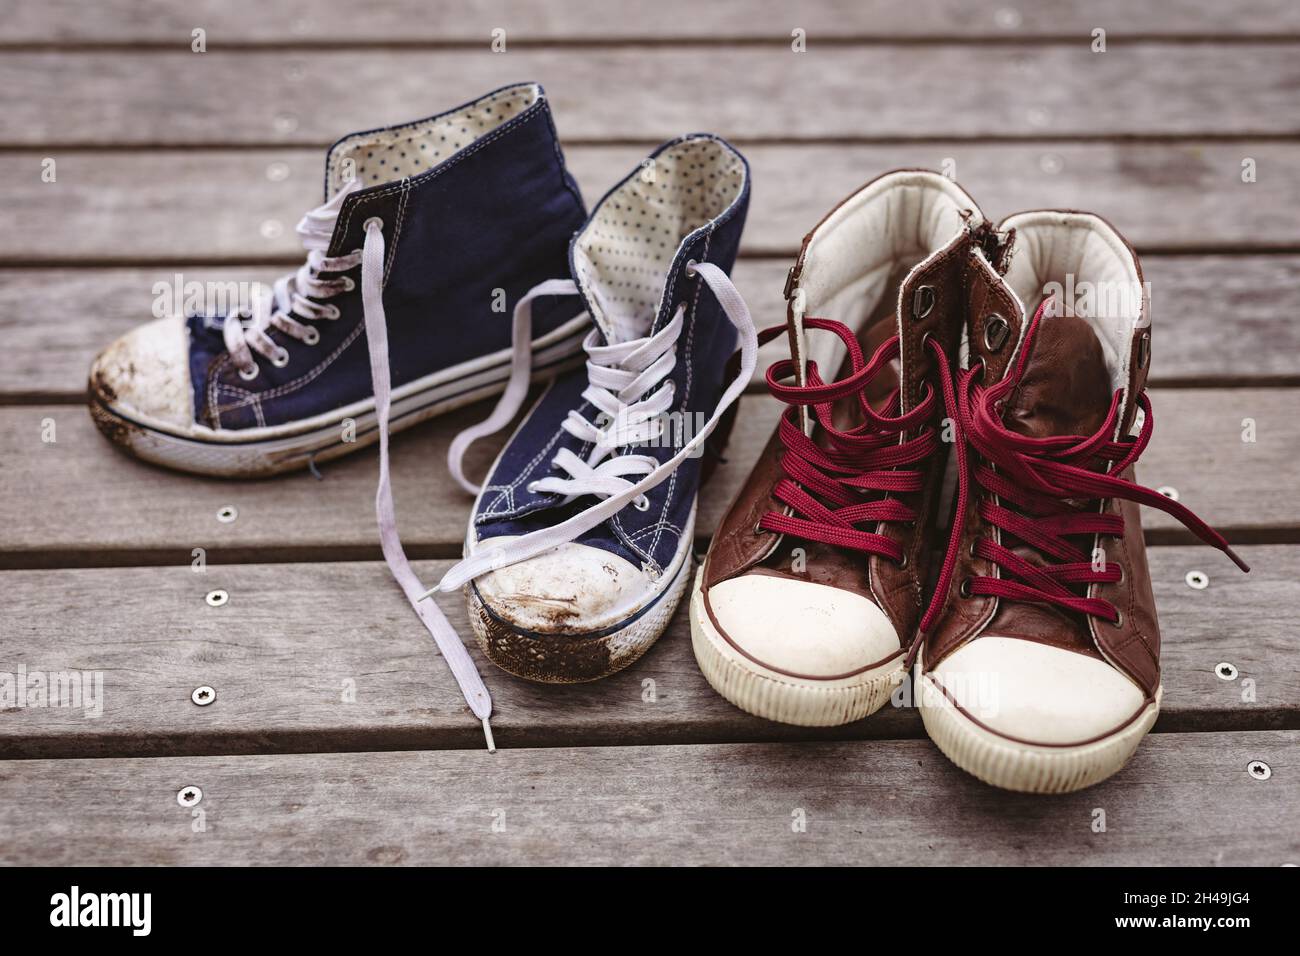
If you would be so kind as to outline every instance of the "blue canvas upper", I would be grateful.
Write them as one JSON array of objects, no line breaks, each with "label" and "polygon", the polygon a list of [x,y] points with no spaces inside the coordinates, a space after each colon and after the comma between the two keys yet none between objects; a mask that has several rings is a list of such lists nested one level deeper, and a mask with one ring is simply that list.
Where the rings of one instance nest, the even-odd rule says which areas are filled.
[{"label": "blue canvas upper", "polygon": [[[388,252],[383,296],[389,333],[393,387],[511,346],[511,324],[507,307],[538,282],[564,273],[568,241],[586,219],[582,198],[564,163],[547,100],[537,84],[509,86],[427,120],[352,135],[336,143],[328,155],[326,198],[337,188],[341,161],[352,161],[362,183],[375,183],[347,197],[339,214],[328,255],[339,256],[363,247],[365,221],[380,217]],[[319,342],[308,347],[273,328],[268,335],[289,352],[289,363],[281,369],[259,358],[259,375],[250,382],[240,378],[220,335],[225,316],[189,316],[191,378],[196,422],[213,428],[240,429],[302,420],[372,396],[372,386],[364,328],[358,268],[349,271],[358,288],[325,300],[342,310],[340,319],[310,323],[320,332]],[[582,304],[571,298],[540,299],[535,308],[534,333],[541,336],[579,313]],[[513,112],[508,120],[494,126],[495,118]]]},{"label": "blue canvas upper", "polygon": [[[691,170],[681,185],[679,201],[693,201],[689,195],[708,188],[703,171],[696,182],[691,150],[717,152],[738,171],[741,184],[736,194],[706,213],[708,219],[684,237],[667,245],[660,261],[668,265],[650,279],[645,258],[636,254],[637,245],[606,248],[598,231],[602,223],[620,223],[642,248],[669,242],[662,234],[641,236],[639,230],[656,220],[652,205],[637,221],[621,200],[624,188],[644,173],[644,164],[606,194],[570,247],[570,267],[605,338],[611,333],[601,317],[630,283],[652,283],[663,292],[647,334],[662,328],[685,303],[684,327],[677,343],[677,365],[659,388],[671,381],[675,390],[671,413],[684,413],[690,422],[706,422],[713,413],[725,384],[725,366],[736,348],[737,332],[705,284],[685,271],[688,261],[710,262],[729,273],[737,253],[749,199],[749,170],[740,154],[718,137],[695,135],[665,143],[650,158],[650,163],[670,151],[681,169]],[[588,384],[585,367],[560,376],[540,398],[502,452],[477,503],[473,520],[476,537],[482,540],[504,535],[521,535],[554,524],[592,504],[595,498],[581,498],[562,506],[558,495],[529,491],[529,483],[553,475],[551,461],[562,446],[584,459],[592,448],[560,427],[571,408],[592,420],[594,412],[580,396]],[[669,478],[647,493],[650,506],[643,511],[629,505],[608,521],[576,540],[580,543],[604,549],[656,574],[668,566],[679,549],[697,496],[703,458],[688,458]],[[584,283],[580,250],[585,243],[609,257],[607,275]],[[650,455],[661,462],[673,457],[681,443],[669,442],[660,447],[619,448],[614,454]]]}]

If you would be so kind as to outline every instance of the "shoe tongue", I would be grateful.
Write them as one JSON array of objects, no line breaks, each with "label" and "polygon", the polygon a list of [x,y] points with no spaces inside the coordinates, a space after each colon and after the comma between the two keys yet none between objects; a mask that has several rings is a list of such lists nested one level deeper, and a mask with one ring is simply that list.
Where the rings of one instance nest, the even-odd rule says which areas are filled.
[{"label": "shoe tongue", "polygon": [[1113,396],[1110,374],[1098,336],[1087,319],[1072,315],[1055,316],[1040,306],[1042,314],[1023,344],[1022,356],[1010,374],[1019,376],[1017,385],[1006,399],[1003,421],[1010,430],[1035,438],[1066,435],[1092,435],[1103,425],[1109,412]]}]

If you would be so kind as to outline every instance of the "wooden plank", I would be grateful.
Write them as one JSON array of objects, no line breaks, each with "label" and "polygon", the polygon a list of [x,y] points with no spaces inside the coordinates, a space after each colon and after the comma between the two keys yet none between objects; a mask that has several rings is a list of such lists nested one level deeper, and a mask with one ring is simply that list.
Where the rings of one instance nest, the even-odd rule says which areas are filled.
[{"label": "wooden plank", "polygon": [[280,51],[155,52],[13,52],[0,59],[0,87],[9,92],[0,145],[208,145],[330,142],[343,131],[366,129],[428,115],[520,78],[537,78],[548,88],[561,133],[570,140],[661,140],[704,126],[738,139],[826,139],[1143,136],[1204,134],[1275,137],[1300,133],[1300,117],[1294,107],[1300,84],[1295,43],[1257,43],[1249,49],[1250,69],[1242,69],[1242,52],[1227,44],[1117,44],[1104,53],[1093,53],[1086,33],[1071,45],[956,45],[828,47],[801,55],[782,45],[712,48],[702,64],[700,50],[670,44],[640,48],[594,46],[581,52],[531,48],[511,51],[506,64],[487,48],[430,52],[400,49],[298,53],[291,61]]},{"label": "wooden plank", "polygon": [[[1152,383],[1190,385],[1300,384],[1300,326],[1289,318],[1300,311],[1300,255],[1205,256],[1147,256],[1142,265],[1152,289],[1157,330],[1156,360],[1152,370]],[[170,288],[188,281],[217,283],[256,282],[267,288],[285,270],[261,266],[239,267],[196,266],[182,268],[84,268],[24,269],[0,272],[0,335],[6,343],[6,361],[0,369],[0,403],[81,401],[90,362],[103,345],[151,317],[157,282]],[[784,304],[780,294],[790,259],[741,259],[732,273],[760,327],[785,322]],[[784,339],[778,339],[763,347],[753,384],[760,387],[767,365],[789,353]]]},{"label": "wooden plank", "polygon": [[[0,619],[7,621],[0,674],[86,672],[85,687],[102,689],[76,706],[9,708],[0,720],[0,757],[80,757],[482,747],[482,735],[430,641],[381,562],[210,566],[201,574],[181,561],[167,567],[4,572],[0,578]],[[1280,729],[1300,726],[1300,662],[1295,609],[1300,603],[1300,546],[1245,547],[1250,576],[1222,568],[1203,548],[1156,547],[1149,554],[1161,620],[1165,697],[1158,730]],[[502,747],[746,741],[794,739],[919,737],[924,733],[908,697],[853,726],[815,731],[762,721],[735,708],[713,692],[696,668],[684,606],[656,646],[636,665],[602,682],[554,688],[516,679],[494,667],[470,647],[495,699],[494,731]],[[473,639],[460,594],[438,598],[459,633]],[[1209,569],[1210,588],[1194,591],[1184,581],[1191,569]],[[195,707],[190,695],[200,685],[216,688],[215,704]],[[433,584],[449,562],[420,562],[421,579]],[[203,596],[219,587],[231,596],[225,607],[208,607]],[[1238,668],[1237,680],[1221,680],[1214,671],[1224,661]]]},{"label": "wooden plank", "polygon": [[[3,862],[57,865],[184,864],[189,865],[494,864],[713,865],[1013,864],[1274,865],[1293,863],[1300,848],[1300,797],[1295,782],[1297,733],[1280,733],[1157,735],[1145,741],[1128,767],[1096,788],[1048,799],[990,789],[952,766],[929,742],[786,744],[472,752],[361,753],[281,756],[0,762],[0,824],[9,835],[0,851]],[[178,806],[177,793],[188,787],[201,787],[203,798],[193,810]],[[1262,759],[1274,769],[1270,780],[1254,780],[1245,767]],[[1105,832],[1094,832],[1098,807],[1105,812]]]},{"label": "wooden plank", "polygon": [[1288,0],[1243,0],[1230,6],[1205,0],[1166,0],[1158,9],[1122,0],[1093,0],[1085,7],[1069,0],[1046,0],[1020,5],[962,0],[920,0],[904,5],[882,0],[814,0],[800,4],[796,15],[782,0],[718,0],[705,4],[662,2],[652,6],[610,4],[601,0],[570,0],[564,4],[503,4],[496,0],[463,0],[452,7],[431,6],[422,0],[393,0],[367,9],[362,17],[345,0],[285,0],[272,6],[245,0],[198,0],[180,8],[163,0],[103,0],[90,6],[75,0],[16,0],[8,16],[2,46],[40,43],[89,45],[146,44],[185,49],[195,26],[206,29],[210,50],[238,45],[397,44],[487,44],[493,28],[506,29],[510,45],[650,39],[710,43],[757,41],[787,44],[794,26],[808,30],[810,46],[845,38],[886,40],[940,38],[953,40],[1087,38],[1098,25],[1107,29],[1111,43],[1132,36],[1222,39],[1277,36],[1300,32],[1300,14]]},{"label": "wooden plank", "polygon": [[[0,408],[0,480],[8,493],[0,498],[0,567],[84,566],[106,563],[186,563],[192,547],[206,547],[232,561],[371,558],[379,553],[372,509],[377,460],[369,449],[325,465],[322,482],[302,472],[274,480],[236,481],[188,476],[145,465],[120,453],[97,433],[86,411],[80,407],[35,405]],[[1140,465],[1140,478],[1152,487],[1172,485],[1204,518],[1239,541],[1287,541],[1300,525],[1300,502],[1281,475],[1291,474],[1300,433],[1295,391],[1287,389],[1197,390],[1166,389],[1154,393],[1155,436]],[[450,557],[459,552],[470,499],[446,477],[445,453],[454,433],[487,414],[482,404],[402,433],[394,441],[393,481],[405,542],[416,557]],[[701,495],[699,534],[710,534],[769,436],[781,407],[764,394],[746,397],[723,465]],[[1149,540],[1164,542],[1192,540],[1171,517],[1149,510],[1144,518]],[[498,442],[486,440],[472,450],[471,475],[485,473]],[[215,513],[225,505],[236,505],[240,516],[232,523],[218,523]],[[1243,421],[1253,420],[1257,441],[1243,442]],[[52,423],[55,442],[45,441]]]},{"label": "wooden plank", "polygon": [[[804,234],[843,197],[880,173],[900,167],[940,168],[951,159],[958,180],[994,219],[1028,208],[1085,208],[1109,217],[1140,250],[1297,249],[1293,210],[1300,205],[1300,152],[1287,144],[1256,142],[1231,144],[1067,143],[1042,144],[906,143],[887,146],[847,145],[745,147],[753,170],[754,192],[744,243],[744,255],[793,256]],[[303,253],[293,228],[305,211],[321,201],[321,152],[297,149],[140,152],[66,151],[0,153],[0,205],[15,222],[41,226],[0,233],[0,255],[8,265],[77,263],[118,264],[301,263]],[[565,154],[586,198],[593,203],[645,156],[644,146],[570,147]],[[1239,181],[1243,156],[1257,161],[1260,179],[1248,185]],[[40,183],[41,161],[52,152],[56,160],[57,182]]]}]

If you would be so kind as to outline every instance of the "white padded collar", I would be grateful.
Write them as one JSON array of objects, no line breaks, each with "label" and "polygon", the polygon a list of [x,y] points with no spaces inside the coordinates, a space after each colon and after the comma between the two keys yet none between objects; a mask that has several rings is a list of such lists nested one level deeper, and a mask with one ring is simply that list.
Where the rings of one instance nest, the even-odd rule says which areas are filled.
[{"label": "white padded collar", "polygon": [[943,175],[923,170],[903,170],[883,175],[864,186],[835,209],[807,236],[799,265],[798,293],[790,304],[800,352],[800,375],[806,362],[815,361],[825,374],[834,375],[843,359],[843,344],[829,335],[816,336],[810,347],[803,334],[802,317],[809,315],[839,320],[855,330],[874,312],[889,289],[891,278],[901,272],[910,274],[950,247],[968,228],[984,221],[976,203],[963,189]]},{"label": "white padded collar", "polygon": [[1149,325],[1149,292],[1143,281],[1136,254],[1114,228],[1102,218],[1088,213],[1046,210],[1022,213],[1006,218],[999,229],[1016,229],[1015,249],[1003,279],[1024,308],[1025,316],[1031,316],[1045,296],[1054,293],[1067,313],[1087,319],[1099,338],[1112,380],[1112,389],[1128,391],[1133,335],[1137,329]]}]

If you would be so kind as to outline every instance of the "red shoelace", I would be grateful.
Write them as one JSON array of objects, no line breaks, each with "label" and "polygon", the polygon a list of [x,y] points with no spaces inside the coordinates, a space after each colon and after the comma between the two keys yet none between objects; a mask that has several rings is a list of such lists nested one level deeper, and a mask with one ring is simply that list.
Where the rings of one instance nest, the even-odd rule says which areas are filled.
[{"label": "red shoelace", "polygon": [[[1224,552],[1244,571],[1250,570],[1219,534],[1183,505],[1155,491],[1117,476],[1139,459],[1149,441],[1153,425],[1151,405],[1144,391],[1135,398],[1144,415],[1140,434],[1115,440],[1123,392],[1115,392],[1106,420],[1093,436],[1026,437],[1007,428],[1001,418],[1002,402],[1021,379],[1031,341],[1045,312],[1046,301],[1034,316],[1015,373],[986,388],[981,384],[982,366],[959,372],[955,391],[944,387],[947,410],[955,424],[958,459],[958,494],[947,551],[932,600],[920,625],[927,632],[941,614],[949,591],[963,533],[972,477],[982,491],[977,511],[990,526],[1036,550],[1046,560],[1042,566],[1032,564],[1000,542],[983,536],[974,543],[974,554],[1000,568],[1001,577],[973,576],[963,583],[963,594],[993,596],[1006,600],[1040,602],[1114,622],[1119,620],[1116,607],[1104,599],[1081,596],[1072,586],[1119,582],[1121,567],[1108,563],[1099,571],[1088,555],[1068,538],[1080,535],[1123,536],[1124,518],[1097,512],[1098,499],[1119,498],[1158,508],[1176,518],[1200,539]],[[979,454],[973,473],[968,465],[967,444]],[[1088,468],[1099,460],[1110,463],[1103,472]]]},{"label": "red shoelace", "polygon": [[[790,513],[768,511],[759,522],[759,529],[902,560],[903,551],[898,542],[876,532],[862,530],[857,525],[916,521],[916,510],[900,499],[886,495],[920,491],[924,475],[908,467],[929,458],[939,443],[932,420],[939,397],[930,388],[916,407],[901,415],[877,414],[866,399],[866,387],[901,351],[897,335],[882,344],[868,362],[854,333],[838,321],[808,317],[803,321],[804,329],[828,331],[838,336],[847,348],[852,372],[838,381],[828,384],[820,378],[815,362],[808,363],[805,386],[786,384],[781,380],[794,378],[795,362],[788,358],[770,366],[766,378],[770,393],[790,406],[782,416],[778,431],[786,452],[782,459],[783,478],[776,485],[772,496],[790,509]],[[864,422],[845,431],[835,427],[832,414],[833,402],[851,396],[855,398]],[[808,407],[829,448],[821,446],[804,433],[800,420],[801,407]],[[895,411],[899,406],[899,392],[895,387],[881,407]],[[759,341],[767,341],[786,330],[784,325],[761,332]],[[935,342],[944,380],[950,379],[946,358]]]}]

